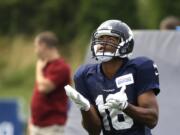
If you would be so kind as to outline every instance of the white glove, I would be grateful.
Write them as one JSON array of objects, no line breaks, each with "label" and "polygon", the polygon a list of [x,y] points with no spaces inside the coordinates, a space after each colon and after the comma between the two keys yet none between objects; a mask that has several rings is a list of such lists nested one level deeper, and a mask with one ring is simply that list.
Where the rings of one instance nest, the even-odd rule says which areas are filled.
[{"label": "white glove", "polygon": [[90,102],[82,95],[69,85],[67,85],[63,88],[65,88],[66,94],[78,107],[79,108],[82,110],[87,111],[90,109]]},{"label": "white glove", "polygon": [[126,88],[125,84],[121,89],[120,92],[118,92],[114,94],[109,94],[106,99],[106,102],[104,106],[105,109],[110,109],[111,107],[111,109],[115,108],[113,109],[123,110],[127,108],[128,104],[127,99],[128,99],[126,93],[124,92]]}]

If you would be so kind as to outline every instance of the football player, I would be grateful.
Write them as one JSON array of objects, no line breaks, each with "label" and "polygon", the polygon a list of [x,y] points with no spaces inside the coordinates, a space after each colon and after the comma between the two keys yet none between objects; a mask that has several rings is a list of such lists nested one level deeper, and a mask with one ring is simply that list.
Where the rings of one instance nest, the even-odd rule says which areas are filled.
[{"label": "football player", "polygon": [[139,57],[131,59],[129,57],[133,50],[134,42],[133,33],[127,24],[119,20],[107,20],[101,24],[93,34],[91,41],[91,49],[93,57],[101,62],[97,64],[90,64],[82,66],[78,69],[74,76],[75,86],[76,90],[68,85],[65,87],[66,93],[72,101],[74,101],[81,110],[83,127],[87,130],[90,135],[99,135],[102,130],[103,135],[151,135],[151,129],[157,125],[158,119],[158,105],[156,95],[160,92],[158,72],[157,67],[153,61],[146,57]]}]

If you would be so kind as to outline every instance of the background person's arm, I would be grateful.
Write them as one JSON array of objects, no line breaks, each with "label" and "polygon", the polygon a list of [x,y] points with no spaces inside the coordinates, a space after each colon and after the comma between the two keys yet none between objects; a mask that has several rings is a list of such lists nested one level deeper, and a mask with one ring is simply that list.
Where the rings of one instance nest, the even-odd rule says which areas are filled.
[{"label": "background person's arm", "polygon": [[43,93],[48,93],[52,91],[55,87],[55,84],[50,80],[43,75],[43,68],[46,66],[47,62],[42,60],[38,60],[36,66],[36,79],[38,86],[38,90]]}]

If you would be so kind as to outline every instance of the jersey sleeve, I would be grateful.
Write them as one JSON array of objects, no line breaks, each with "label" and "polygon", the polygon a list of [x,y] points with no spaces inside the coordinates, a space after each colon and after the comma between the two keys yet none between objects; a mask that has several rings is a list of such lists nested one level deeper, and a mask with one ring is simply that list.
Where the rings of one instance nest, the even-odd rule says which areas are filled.
[{"label": "jersey sleeve", "polygon": [[48,70],[48,73],[46,74],[46,78],[50,80],[56,87],[60,85],[64,85],[68,83],[70,83],[70,68],[68,66],[62,65],[64,66],[59,65],[57,66],[56,66]]},{"label": "jersey sleeve", "polygon": [[81,66],[77,71],[74,76],[75,89],[86,98],[91,102],[92,102],[88,94],[87,89],[88,91],[86,84],[86,74],[85,67],[83,66]]},{"label": "jersey sleeve", "polygon": [[160,92],[159,83],[159,75],[158,70],[156,64],[154,64],[154,62],[150,60],[146,60],[146,61],[142,63],[142,64],[138,66],[137,70],[136,83],[136,87],[138,92],[137,94],[139,95],[147,91],[152,90],[153,90],[156,95]]}]

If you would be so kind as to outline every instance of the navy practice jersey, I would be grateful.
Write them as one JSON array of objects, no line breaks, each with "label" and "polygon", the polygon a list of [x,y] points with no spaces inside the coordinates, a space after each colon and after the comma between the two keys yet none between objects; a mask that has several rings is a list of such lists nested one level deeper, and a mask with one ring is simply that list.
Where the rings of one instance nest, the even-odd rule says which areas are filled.
[{"label": "navy practice jersey", "polygon": [[75,85],[76,89],[93,104],[96,108],[103,124],[102,125],[103,134],[106,135],[151,135],[150,129],[141,123],[132,119],[132,118],[127,115],[122,111],[115,109],[102,109],[102,106],[106,103],[106,98],[109,94],[113,94],[119,92],[122,86],[122,85],[126,85],[126,93],[128,98],[128,102],[134,105],[137,105],[137,97],[141,94],[150,90],[153,90],[156,95],[160,92],[159,85],[159,80],[157,66],[153,62],[153,61],[147,58],[143,57],[139,57],[134,59],[128,60],[130,59],[124,59],[124,64],[117,72],[112,79],[108,79],[102,72],[101,64],[93,64],[81,66],[77,71],[74,77]]}]

